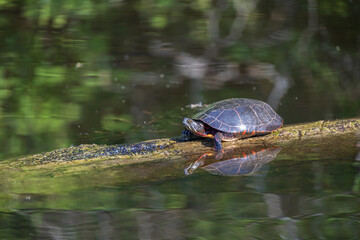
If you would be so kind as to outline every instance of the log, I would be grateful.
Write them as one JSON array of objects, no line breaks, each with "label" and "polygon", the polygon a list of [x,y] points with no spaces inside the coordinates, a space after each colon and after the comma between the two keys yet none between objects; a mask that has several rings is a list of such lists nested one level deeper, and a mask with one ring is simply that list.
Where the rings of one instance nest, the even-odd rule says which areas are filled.
[{"label": "log", "polygon": [[[179,138],[166,138],[132,144],[118,145],[99,145],[93,144],[76,146],[24,157],[17,159],[8,159],[0,163],[0,184],[11,192],[22,193],[51,194],[97,186],[106,186],[143,183],[171,178],[185,177],[183,168],[205,153],[214,153],[214,144],[212,139],[201,139],[193,141],[178,142]],[[266,136],[253,137],[230,142],[223,142],[224,150],[251,152],[268,148],[281,148],[281,152],[276,159],[281,160],[308,159],[309,154],[313,154],[315,160],[318,155],[326,153],[332,156],[341,156],[349,152],[353,153],[358,151],[355,144],[358,140],[360,129],[360,118],[315,122],[291,125],[286,125],[282,128]]]},{"label": "log", "polygon": [[[160,160],[166,158],[172,158],[196,155],[200,153],[209,152],[213,151],[213,140],[204,138],[194,141],[187,141],[181,142],[174,138],[165,138],[161,139],[151,140],[138,143],[121,145],[104,145],[88,144],[61,149],[3,162],[2,167],[7,166],[13,168],[53,168],[57,166],[67,165],[75,167],[77,166],[92,167],[97,169],[117,165],[124,165],[145,162],[150,162]],[[268,135],[236,140],[231,142],[223,142],[224,150],[231,148],[235,148],[250,149],[256,147],[263,147],[265,148],[274,146],[281,147],[293,147],[298,146],[300,141],[302,148],[306,148],[306,142],[316,139],[326,145],[332,139],[338,142],[339,136],[352,139],[356,138],[356,133],[360,133],[360,118],[349,119],[325,121],[321,121],[291,125],[287,125]]]}]

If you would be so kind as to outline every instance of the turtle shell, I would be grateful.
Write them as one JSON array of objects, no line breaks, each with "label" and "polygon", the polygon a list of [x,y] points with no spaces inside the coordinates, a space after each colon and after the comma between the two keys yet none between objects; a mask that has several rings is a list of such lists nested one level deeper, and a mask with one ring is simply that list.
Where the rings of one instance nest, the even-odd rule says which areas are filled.
[{"label": "turtle shell", "polygon": [[215,102],[202,111],[194,115],[192,118],[203,122],[212,128],[228,133],[241,133],[250,132],[254,134],[259,133],[268,133],[277,129],[282,126],[283,120],[267,103],[257,100],[242,98],[233,98]]}]

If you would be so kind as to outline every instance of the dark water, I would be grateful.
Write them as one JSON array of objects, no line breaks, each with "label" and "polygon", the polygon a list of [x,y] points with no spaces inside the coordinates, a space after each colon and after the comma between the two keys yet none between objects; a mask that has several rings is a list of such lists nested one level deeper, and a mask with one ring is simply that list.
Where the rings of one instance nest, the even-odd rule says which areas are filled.
[{"label": "dark water", "polygon": [[[280,153],[276,159],[264,165],[254,175],[246,176],[228,177],[212,175],[202,170],[195,174],[185,177],[181,168],[176,164],[152,164],[160,171],[169,166],[177,177],[166,177],[162,175],[162,179],[110,185],[99,187],[88,187],[87,183],[73,179],[71,182],[77,190],[67,190],[70,186],[63,186],[64,191],[56,192],[42,189],[38,191],[54,192],[50,194],[8,193],[8,199],[3,199],[1,218],[2,225],[1,236],[22,239],[42,238],[57,239],[173,239],[280,239],[358,239],[360,235],[359,227],[359,170],[354,164],[354,159],[347,157],[338,158],[324,157],[320,159],[315,157],[292,160],[286,158]],[[54,185],[41,183],[41,178],[37,181],[31,180],[28,184],[37,184],[50,187]],[[133,166],[134,171],[140,173],[141,166]]]},{"label": "dark water", "polygon": [[[200,102],[206,104],[230,97],[245,97],[267,101],[284,119],[286,124],[329,119],[357,117],[360,111],[360,16],[360,4],[356,1],[295,0],[285,1],[172,1],[168,0],[146,1],[13,1],[0,1],[0,160],[86,143],[109,144],[129,143],[150,139],[175,136],[182,131],[181,119],[197,111],[186,106]],[[121,167],[111,174],[104,170],[94,175],[75,175],[62,177],[59,171],[31,175],[26,172],[7,173],[6,169],[1,169],[0,186],[0,239],[282,239],[360,239],[359,198],[360,180],[356,141],[346,143],[348,149],[339,154],[316,151],[300,155],[282,151],[270,162],[263,164],[253,175],[232,177],[213,175],[200,167],[191,175],[185,177],[184,170],[187,164],[184,159],[165,159],[159,163],[135,165],[125,169]],[[345,143],[339,140],[338,147]]]}]

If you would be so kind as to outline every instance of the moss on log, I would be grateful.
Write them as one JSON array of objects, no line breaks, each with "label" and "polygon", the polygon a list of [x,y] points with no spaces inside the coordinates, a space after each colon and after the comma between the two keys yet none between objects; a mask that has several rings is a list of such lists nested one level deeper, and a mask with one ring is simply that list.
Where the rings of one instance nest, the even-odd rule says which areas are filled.
[{"label": "moss on log", "polygon": [[[2,163],[2,167],[17,168],[21,168],[25,169],[32,168],[58,168],[65,165],[70,166],[77,167],[77,171],[92,168],[97,169],[117,165],[131,164],[135,163],[157,161],[166,158],[182,158],[200,154],[207,151],[212,151],[213,147],[213,140],[209,139],[201,139],[194,141],[178,142],[169,138],[165,138],[128,145],[95,145],[97,144],[74,146],[71,147],[25,157],[19,159],[6,161]],[[254,137],[223,143],[224,148],[252,148],[256,146],[275,146],[284,147],[293,145],[296,142],[313,139],[326,142],[330,139],[336,139],[339,135],[354,136],[355,138],[355,133],[360,131],[360,119],[345,119],[343,120],[321,121],[292,125],[286,125],[278,130],[266,136]],[[303,148],[307,146],[302,144]]]},{"label": "moss on log", "polygon": [[[0,163],[0,183],[6,191],[1,194],[8,198],[7,192],[19,198],[25,194],[53,194],[93,187],[112,186],[147,183],[153,181],[178,178],[184,177],[184,169],[205,153],[213,153],[214,144],[212,139],[202,139],[194,141],[180,142],[167,138],[142,142],[129,145],[83,145],[61,149],[16,159],[9,159]],[[280,152],[275,161],[290,160],[295,161],[299,159],[318,160],[327,157],[342,159],[343,156],[351,156],[358,152],[356,148],[357,134],[360,130],[360,119],[348,119],[344,120],[323,121],[285,126],[277,131],[265,136],[256,137],[223,143],[224,151],[249,153],[268,148],[281,148]]]}]

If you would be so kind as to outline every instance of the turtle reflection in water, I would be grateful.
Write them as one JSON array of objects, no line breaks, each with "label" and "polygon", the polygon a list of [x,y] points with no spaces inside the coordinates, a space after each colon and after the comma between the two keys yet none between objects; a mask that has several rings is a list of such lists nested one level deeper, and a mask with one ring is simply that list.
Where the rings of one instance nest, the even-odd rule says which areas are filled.
[{"label": "turtle reflection in water", "polygon": [[235,154],[228,154],[231,152],[225,152],[225,154],[220,161],[214,162],[205,158],[215,155],[213,154],[204,154],[197,160],[184,169],[185,174],[188,175],[192,174],[199,166],[204,169],[210,173],[216,175],[230,176],[247,175],[253,174],[255,172],[265,164],[273,160],[281,149],[279,148],[271,148],[267,149],[263,149],[256,152],[254,151],[243,152]]}]

